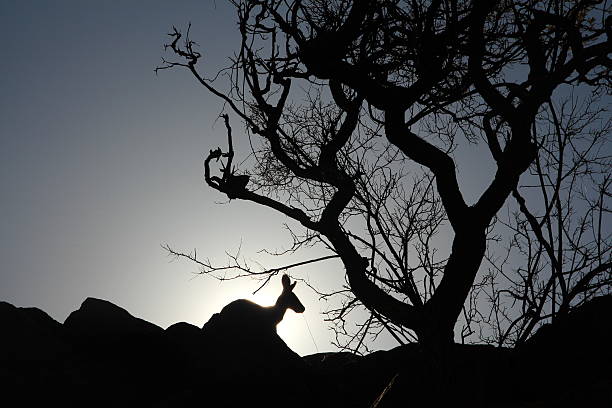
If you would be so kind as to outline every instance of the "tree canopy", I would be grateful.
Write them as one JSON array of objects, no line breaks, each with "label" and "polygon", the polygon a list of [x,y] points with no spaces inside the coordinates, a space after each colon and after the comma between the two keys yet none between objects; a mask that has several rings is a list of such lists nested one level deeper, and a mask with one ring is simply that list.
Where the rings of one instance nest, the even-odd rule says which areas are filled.
[{"label": "tree canopy", "polygon": [[[347,334],[345,346],[359,350],[366,336],[386,329],[400,342],[417,340],[425,344],[444,344],[453,341],[456,322],[462,320],[462,337],[480,333],[478,340],[504,345],[523,342],[538,325],[611,288],[610,229],[606,225],[610,192],[610,120],[605,103],[609,93],[612,43],[612,17],[603,1],[377,0],[350,1],[262,0],[234,0],[241,41],[228,67],[211,80],[200,69],[202,56],[188,31],[173,30],[168,48],[173,56],[157,69],[184,67],[224,105],[228,146],[211,150],[205,162],[206,183],[231,199],[247,200],[273,209],[296,221],[304,230],[295,231],[291,252],[315,243],[341,260],[346,272],[347,288],[333,293],[345,297],[342,306],[329,312],[339,332]],[[470,158],[492,167],[491,180],[472,203],[467,200],[457,170],[457,148],[464,145],[486,146],[487,155]],[[252,140],[252,167],[235,168],[231,118],[239,118]],[[353,334],[342,323],[354,308],[364,308],[369,313]],[[216,268],[191,256],[208,274]],[[236,269],[258,274],[237,262]],[[210,165],[222,162],[219,175]],[[277,269],[260,272],[276,274]]]}]

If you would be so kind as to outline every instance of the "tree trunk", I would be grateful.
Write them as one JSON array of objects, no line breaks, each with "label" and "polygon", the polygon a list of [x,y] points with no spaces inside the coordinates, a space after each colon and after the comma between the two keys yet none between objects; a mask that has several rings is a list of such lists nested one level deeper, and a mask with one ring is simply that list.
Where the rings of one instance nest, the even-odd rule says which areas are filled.
[{"label": "tree trunk", "polygon": [[419,341],[425,344],[437,345],[450,344],[454,342],[454,327],[477,274],[486,249],[486,233],[475,228],[472,230],[467,229],[461,232],[457,233],[453,241],[452,250],[444,271],[444,275],[432,297],[424,306],[423,327],[418,331]]}]

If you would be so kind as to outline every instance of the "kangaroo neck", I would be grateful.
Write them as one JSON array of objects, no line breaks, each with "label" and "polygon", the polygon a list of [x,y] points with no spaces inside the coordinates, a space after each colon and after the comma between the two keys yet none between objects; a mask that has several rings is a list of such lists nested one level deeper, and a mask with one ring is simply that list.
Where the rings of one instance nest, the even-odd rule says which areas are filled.
[{"label": "kangaroo neck", "polygon": [[281,303],[277,301],[275,305],[271,308],[273,316],[274,324],[277,325],[284,317],[284,315],[287,309],[287,307]]}]

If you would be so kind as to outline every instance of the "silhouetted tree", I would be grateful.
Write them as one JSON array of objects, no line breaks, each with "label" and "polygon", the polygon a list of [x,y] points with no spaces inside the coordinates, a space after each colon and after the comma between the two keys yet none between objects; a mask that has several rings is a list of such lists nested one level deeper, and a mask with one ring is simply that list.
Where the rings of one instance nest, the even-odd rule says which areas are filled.
[{"label": "silhouetted tree", "polygon": [[[222,80],[209,80],[196,68],[201,56],[188,34],[174,29],[169,47],[178,60],[165,60],[161,69],[184,66],[242,122],[253,139],[253,164],[248,172],[235,170],[230,117],[224,114],[229,144],[227,150],[212,150],[205,162],[206,183],[231,199],[247,200],[272,208],[300,223],[305,232],[295,233],[291,252],[317,242],[332,253],[322,259],[338,256],[345,267],[347,286],[334,294],[346,297],[341,307],[330,312],[349,348],[361,348],[365,336],[386,329],[401,343],[415,337],[426,346],[453,342],[454,328],[463,311],[466,336],[475,324],[496,326],[498,343],[524,339],[541,320],[565,312],[593,292],[610,289],[610,238],[602,220],[607,212],[604,200],[609,197],[609,159],[601,149],[610,124],[593,122],[602,118],[595,99],[580,113],[570,108],[609,89],[612,42],[612,18],[602,1],[380,0],[349,1],[245,0],[232,2],[237,11],[242,42]],[[483,172],[492,167],[490,182],[473,203],[467,202],[460,188],[456,166],[457,146],[482,143],[487,146],[491,156],[466,158],[482,162]],[[574,216],[577,182],[591,179],[598,195],[585,194],[584,218]],[[344,329],[345,316],[359,306],[370,312],[355,334]],[[494,259],[504,247],[528,261],[523,265],[512,257],[513,271]],[[525,192],[518,179],[531,168],[524,180],[536,180],[544,200]],[[509,313],[501,303],[504,292],[522,304],[521,312]],[[476,279],[489,244],[491,267],[484,282]],[[255,272],[235,258],[229,266],[245,273],[275,274],[278,269]],[[499,220],[514,233],[506,247],[494,241],[502,236]],[[218,269],[193,254],[182,254],[202,264],[204,274]],[[504,221],[496,218],[505,204],[516,213]],[[221,176],[211,174],[211,160],[222,161]],[[483,309],[483,293],[492,297],[491,314]],[[505,312],[508,323],[495,325],[493,320]],[[571,93],[573,102],[560,102]]]},{"label": "silhouetted tree", "polygon": [[609,198],[611,181],[609,136],[612,123],[598,95],[570,95],[557,105],[550,104],[541,116],[540,126],[532,132],[540,147],[539,153],[530,169],[530,173],[512,193],[517,203],[511,212],[499,220],[508,234],[505,249],[485,255],[490,270],[474,288],[473,300],[482,294],[490,303],[490,307],[473,307],[474,321],[488,326],[480,340],[501,345],[514,345],[522,343],[543,323],[566,315],[574,308],[598,295],[609,293],[612,283],[610,256],[610,228],[605,224],[610,211],[605,202]]}]

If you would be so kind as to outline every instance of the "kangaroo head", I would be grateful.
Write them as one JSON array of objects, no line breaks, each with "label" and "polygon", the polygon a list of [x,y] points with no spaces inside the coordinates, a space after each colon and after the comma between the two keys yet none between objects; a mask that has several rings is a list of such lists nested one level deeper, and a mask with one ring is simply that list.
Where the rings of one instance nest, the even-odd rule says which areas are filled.
[{"label": "kangaroo head", "polygon": [[297,282],[290,283],[290,279],[287,275],[283,275],[282,280],[283,290],[277,301],[277,305],[287,308],[291,309],[297,313],[301,313],[305,311],[305,307],[303,305],[297,297],[293,292],[293,290]]}]

